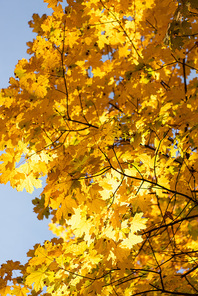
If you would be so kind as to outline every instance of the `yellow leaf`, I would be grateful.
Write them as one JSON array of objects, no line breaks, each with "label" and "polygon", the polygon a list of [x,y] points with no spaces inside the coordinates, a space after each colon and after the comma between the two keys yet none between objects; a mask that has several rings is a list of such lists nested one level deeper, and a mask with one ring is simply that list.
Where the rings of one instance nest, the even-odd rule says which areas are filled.
[{"label": "yellow leaf", "polygon": [[134,233],[130,232],[128,236],[129,237],[125,239],[121,242],[119,246],[122,248],[125,248],[130,249],[135,245],[142,242],[142,240],[143,240],[141,236],[135,235]]},{"label": "yellow leaf", "polygon": [[10,292],[12,291],[9,286],[5,286],[7,287],[0,288],[0,295],[3,296],[7,296],[12,293]]},{"label": "yellow leaf", "polygon": [[28,175],[30,176],[24,176],[24,177],[23,181],[22,178],[20,179],[16,188],[19,191],[23,191],[23,189],[27,189],[25,190],[29,193],[32,193],[34,190],[34,188],[41,188],[42,186],[42,181],[40,179],[36,179],[33,175],[33,174]]},{"label": "yellow leaf", "polygon": [[20,285],[12,287],[15,288],[11,291],[11,295],[18,296],[25,296],[31,291],[25,287],[24,287]]},{"label": "yellow leaf", "polygon": [[31,287],[32,285],[33,284],[34,284],[34,288],[36,292],[37,292],[45,286],[44,281],[45,278],[47,277],[46,272],[47,268],[46,266],[42,266],[42,267],[35,270],[34,267],[28,267],[27,271],[29,274],[26,278],[25,282],[26,282],[27,285]]}]

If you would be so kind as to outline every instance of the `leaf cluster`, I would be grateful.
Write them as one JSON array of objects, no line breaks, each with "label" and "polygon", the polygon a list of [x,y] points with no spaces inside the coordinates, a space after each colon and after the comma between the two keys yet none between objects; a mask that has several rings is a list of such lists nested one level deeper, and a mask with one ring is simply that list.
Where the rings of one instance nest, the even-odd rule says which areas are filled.
[{"label": "leaf cluster", "polygon": [[0,157],[1,183],[9,182],[14,188],[32,193],[34,189],[42,186],[41,178],[46,176],[46,184],[40,197],[32,200],[38,219],[51,218],[50,229],[57,237],[40,245],[36,244],[27,254],[30,259],[23,267],[19,262],[8,261],[0,267],[0,295],[8,295],[115,295],[133,296],[140,295],[198,295],[197,277],[198,263],[197,221],[198,217],[198,172],[197,77],[191,73],[198,71],[197,46],[198,27],[197,22],[198,11],[196,1],[154,0],[143,2],[139,0],[102,0],[80,1],[68,0],[66,4],[58,0],[45,0],[54,13],[40,17],[34,13],[30,26],[37,35],[36,39],[28,43],[29,60],[23,59],[16,64],[15,77],[10,77],[10,86],[0,92],[0,147],[4,152]]}]

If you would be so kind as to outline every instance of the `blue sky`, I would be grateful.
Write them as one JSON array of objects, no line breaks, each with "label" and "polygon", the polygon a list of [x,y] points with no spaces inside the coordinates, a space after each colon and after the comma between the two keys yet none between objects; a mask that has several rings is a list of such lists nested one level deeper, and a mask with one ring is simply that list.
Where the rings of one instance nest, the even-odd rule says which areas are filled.
[{"label": "blue sky", "polygon": [[[8,185],[0,184],[0,265],[7,260],[18,260],[25,264],[27,259],[26,254],[28,250],[32,248],[35,243],[43,243],[46,239],[50,239],[54,236],[48,229],[48,220],[39,221],[33,211],[33,207],[31,200],[36,197],[41,193],[41,190],[35,190],[31,195],[24,191],[19,193]],[[40,0],[7,0],[5,1],[1,1],[0,18],[0,32],[1,36],[0,57],[0,88],[6,88],[8,85],[9,77],[13,75],[15,66],[20,58],[29,58],[26,52],[27,48],[26,43],[36,37],[29,27],[28,22],[32,17],[33,12],[41,15],[45,13],[50,14],[52,11],[47,8],[47,4]]]}]

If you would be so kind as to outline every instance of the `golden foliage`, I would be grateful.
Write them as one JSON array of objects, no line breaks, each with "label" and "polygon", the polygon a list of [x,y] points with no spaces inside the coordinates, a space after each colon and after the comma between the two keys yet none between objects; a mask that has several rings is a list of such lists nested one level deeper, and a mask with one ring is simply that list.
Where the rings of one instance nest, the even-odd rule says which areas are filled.
[{"label": "golden foliage", "polygon": [[[51,217],[50,229],[60,238],[36,246],[28,252],[29,260],[23,267],[19,262],[8,261],[0,267],[0,294],[4,296],[8,294],[15,295],[96,295],[198,295],[197,277],[198,273],[198,233],[197,229],[198,215],[198,158],[197,154],[198,140],[198,108],[197,91],[198,81],[195,73],[198,69],[197,49],[198,21],[198,9],[196,1],[156,0],[115,0],[67,1],[68,5],[59,0],[44,0],[53,11],[52,15],[39,17],[35,14],[29,24],[38,37],[28,44],[28,52],[31,56],[29,60],[23,59],[16,65],[15,76],[10,78],[10,86],[0,92],[0,147],[4,152],[0,157],[0,183],[10,183],[15,189],[30,192],[42,186],[40,178],[46,176],[46,184],[40,197],[33,200],[34,210],[40,219]],[[16,277],[14,270],[20,271],[20,277]]]}]

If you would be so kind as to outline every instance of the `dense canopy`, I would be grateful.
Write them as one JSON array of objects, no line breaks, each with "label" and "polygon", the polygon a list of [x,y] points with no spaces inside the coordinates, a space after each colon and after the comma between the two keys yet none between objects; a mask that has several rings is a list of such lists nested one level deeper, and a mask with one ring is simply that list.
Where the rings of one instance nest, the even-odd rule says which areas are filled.
[{"label": "dense canopy", "polygon": [[67,4],[59,0],[44,0],[53,11],[52,16],[34,14],[29,24],[38,37],[28,44],[29,60],[23,59],[18,62],[8,88],[1,91],[0,102],[0,148],[4,152],[0,157],[0,183],[9,183],[19,191],[33,192],[34,188],[42,187],[41,177],[46,177],[46,184],[40,197],[32,200],[38,219],[51,218],[50,228],[57,237],[41,245],[37,244],[27,254],[29,259],[25,265],[10,260],[0,267],[0,295],[44,295],[48,296],[71,295],[122,295],[126,296],[145,295],[198,295],[198,197],[198,121],[197,74],[198,68],[198,0],[67,0]]}]

